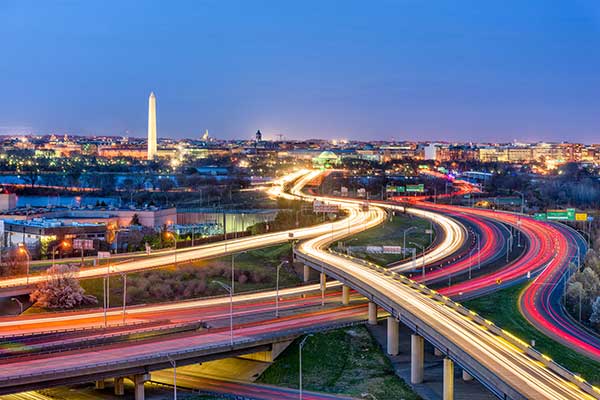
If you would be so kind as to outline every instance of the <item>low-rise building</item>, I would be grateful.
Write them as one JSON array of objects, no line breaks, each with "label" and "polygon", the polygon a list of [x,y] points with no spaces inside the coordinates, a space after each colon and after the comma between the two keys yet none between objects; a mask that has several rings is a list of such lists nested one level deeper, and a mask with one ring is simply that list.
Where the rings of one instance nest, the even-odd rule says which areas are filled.
[{"label": "low-rise building", "polygon": [[31,220],[4,220],[2,226],[2,245],[6,247],[14,246],[23,243],[32,248],[38,247],[48,242],[67,239],[88,239],[104,241],[106,234],[106,224],[84,223],[66,220],[41,218],[36,218]]}]

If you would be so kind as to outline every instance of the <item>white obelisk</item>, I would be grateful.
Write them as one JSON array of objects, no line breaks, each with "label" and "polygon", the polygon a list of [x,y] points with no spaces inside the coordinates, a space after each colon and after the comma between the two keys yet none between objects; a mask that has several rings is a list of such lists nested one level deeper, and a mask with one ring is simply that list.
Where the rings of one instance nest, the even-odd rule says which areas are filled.
[{"label": "white obelisk", "polygon": [[147,156],[147,160],[153,160],[157,155],[157,139],[156,116],[156,97],[152,91],[149,97],[148,124],[148,133]]}]

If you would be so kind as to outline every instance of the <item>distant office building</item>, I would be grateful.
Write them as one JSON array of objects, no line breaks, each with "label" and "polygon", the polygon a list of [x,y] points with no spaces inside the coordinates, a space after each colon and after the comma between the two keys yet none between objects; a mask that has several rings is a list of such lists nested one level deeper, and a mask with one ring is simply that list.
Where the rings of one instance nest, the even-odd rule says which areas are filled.
[{"label": "distant office building", "polygon": [[434,143],[430,143],[423,146],[424,156],[424,160],[436,160],[437,158],[437,154],[439,146],[438,144]]},{"label": "distant office building", "polygon": [[17,199],[15,194],[14,193],[2,192],[0,190],[0,211],[12,210],[12,209],[16,208]]},{"label": "distant office building", "polygon": [[528,147],[511,147],[507,149],[507,161],[513,163],[524,163],[532,161],[533,157],[533,153],[532,148]]},{"label": "distant office building", "polygon": [[506,161],[506,155],[504,150],[496,147],[490,146],[480,147],[478,151],[479,151],[479,161],[484,162],[493,162]]},{"label": "distant office building", "polygon": [[472,161],[478,159],[479,153],[475,147],[468,145],[452,145],[448,146],[441,146],[437,149],[436,154],[436,160],[441,162],[464,161]]},{"label": "distant office building", "polygon": [[157,138],[156,115],[156,99],[155,95],[152,91],[149,97],[148,125],[148,132],[147,155],[147,160],[153,160],[157,155]]},{"label": "distant office building", "polygon": [[256,135],[255,133],[256,142],[258,142],[262,141],[262,134],[260,130],[257,130]]}]

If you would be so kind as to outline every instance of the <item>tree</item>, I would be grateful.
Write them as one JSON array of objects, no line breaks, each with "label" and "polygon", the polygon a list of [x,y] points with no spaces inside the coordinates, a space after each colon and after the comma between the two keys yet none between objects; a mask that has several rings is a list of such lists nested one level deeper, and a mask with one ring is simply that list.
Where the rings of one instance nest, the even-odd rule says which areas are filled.
[{"label": "tree", "polygon": [[592,313],[589,320],[592,325],[600,325],[600,296],[598,296],[592,304]]},{"label": "tree", "polygon": [[171,190],[175,186],[173,181],[169,178],[162,178],[164,179],[159,179],[158,184],[160,191],[165,192]]},{"label": "tree", "polygon": [[46,270],[47,280],[39,283],[36,288],[30,295],[30,300],[35,303],[44,308],[54,309],[71,308],[81,305],[88,304],[97,304],[97,300],[94,296],[86,295],[84,289],[80,286],[79,281],[75,278],[75,274],[80,270],[77,267],[69,265],[57,265]]},{"label": "tree", "polygon": [[142,224],[141,223],[139,219],[139,217],[137,213],[134,213],[130,222],[130,225],[134,225],[138,226]]},{"label": "tree", "polygon": [[28,165],[27,167],[23,169],[22,174],[22,178],[33,187],[34,187],[36,183],[39,179],[39,170],[36,166]]},{"label": "tree", "polygon": [[0,276],[12,276],[20,274],[24,274],[24,262],[15,248],[10,248],[5,251],[0,250]]}]

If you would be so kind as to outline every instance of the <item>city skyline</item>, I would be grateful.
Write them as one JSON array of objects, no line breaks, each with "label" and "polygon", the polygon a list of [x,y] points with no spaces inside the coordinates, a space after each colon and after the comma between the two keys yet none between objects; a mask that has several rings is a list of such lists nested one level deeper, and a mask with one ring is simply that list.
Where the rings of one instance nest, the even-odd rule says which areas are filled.
[{"label": "city skyline", "polygon": [[145,98],[151,89],[161,96],[160,125],[165,138],[199,137],[205,129],[224,139],[251,137],[260,128],[267,138],[282,135],[288,139],[324,138],[469,141],[473,136],[483,141],[561,141],[566,137],[575,142],[593,143],[599,130],[596,70],[600,67],[600,59],[593,50],[599,41],[598,6],[590,2],[542,2],[476,5],[445,2],[429,7],[405,0],[367,7],[357,2],[346,3],[342,10],[332,4],[313,3],[298,10],[290,5],[227,3],[181,3],[165,11],[156,4],[137,5],[112,3],[107,7],[72,2],[33,6],[20,2],[2,4],[0,15],[3,36],[15,38],[2,44],[2,53],[11,55],[0,80],[4,91],[0,103],[0,134],[51,133],[146,136]]}]

